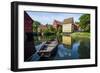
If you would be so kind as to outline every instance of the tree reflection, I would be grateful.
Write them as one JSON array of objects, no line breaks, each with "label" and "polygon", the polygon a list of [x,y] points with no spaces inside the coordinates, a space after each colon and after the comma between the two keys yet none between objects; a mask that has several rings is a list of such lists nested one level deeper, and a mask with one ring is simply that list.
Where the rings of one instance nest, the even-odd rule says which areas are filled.
[{"label": "tree reflection", "polygon": [[[80,43],[79,50],[78,49],[80,59],[85,59],[83,58],[87,59],[85,58],[90,58],[90,43],[89,39],[82,39]],[[84,40],[84,41],[83,42],[83,40]]]}]

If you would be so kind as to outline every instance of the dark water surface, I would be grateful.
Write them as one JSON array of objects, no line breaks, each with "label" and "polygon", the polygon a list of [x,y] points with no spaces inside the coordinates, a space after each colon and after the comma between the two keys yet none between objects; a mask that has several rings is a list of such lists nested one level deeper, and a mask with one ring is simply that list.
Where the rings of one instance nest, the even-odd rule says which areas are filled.
[{"label": "dark water surface", "polygon": [[[75,59],[86,59],[90,58],[90,39],[85,37],[79,38],[76,37],[76,38],[70,36],[66,36],[65,35],[61,36],[55,36],[57,37],[53,36],[36,36],[32,37],[34,38],[33,42],[35,43],[35,49],[36,51],[29,59],[28,61],[42,61],[47,60],[45,61],[50,60],[60,60]],[[37,52],[39,52],[39,50],[40,50],[42,45],[44,44],[42,43],[50,40],[55,39],[56,37],[58,41],[58,45],[55,49],[57,50],[54,52],[54,55],[49,57],[41,57]],[[34,48],[33,49],[34,51]]]}]

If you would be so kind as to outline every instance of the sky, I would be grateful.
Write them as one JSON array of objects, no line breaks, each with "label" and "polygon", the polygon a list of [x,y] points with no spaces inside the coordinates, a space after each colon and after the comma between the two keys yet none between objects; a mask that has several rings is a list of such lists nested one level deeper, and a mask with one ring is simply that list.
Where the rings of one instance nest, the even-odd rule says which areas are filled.
[{"label": "sky", "polygon": [[30,17],[34,20],[39,22],[44,25],[47,24],[52,24],[54,20],[57,20],[63,22],[63,20],[68,18],[73,17],[74,18],[74,22],[79,21],[79,17],[83,14],[81,13],[71,13],[57,12],[41,12],[37,11],[39,12],[35,11],[26,11]]}]

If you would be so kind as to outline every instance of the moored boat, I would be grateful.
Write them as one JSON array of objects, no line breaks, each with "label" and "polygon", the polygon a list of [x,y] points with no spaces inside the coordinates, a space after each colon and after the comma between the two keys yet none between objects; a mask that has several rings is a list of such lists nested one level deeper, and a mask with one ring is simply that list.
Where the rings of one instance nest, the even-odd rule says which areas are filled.
[{"label": "moored boat", "polygon": [[45,43],[41,48],[38,53],[41,57],[49,57],[55,53],[57,45],[58,45],[58,43],[57,39],[53,39],[55,40],[51,40]]}]

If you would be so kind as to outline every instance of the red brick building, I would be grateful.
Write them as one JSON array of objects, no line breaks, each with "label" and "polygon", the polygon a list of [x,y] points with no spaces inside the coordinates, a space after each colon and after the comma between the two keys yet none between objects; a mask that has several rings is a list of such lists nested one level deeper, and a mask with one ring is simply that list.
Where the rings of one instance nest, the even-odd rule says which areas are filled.
[{"label": "red brick building", "polygon": [[79,29],[79,25],[77,24],[72,24],[73,31],[78,31]]},{"label": "red brick building", "polygon": [[30,58],[35,51],[35,48],[33,40],[34,40],[33,37],[33,31],[32,26],[34,21],[32,19],[27,13],[27,12],[24,11],[24,61],[27,61],[29,58],[29,56]]},{"label": "red brick building", "polygon": [[46,25],[42,25],[42,23],[39,27],[41,32],[47,29],[47,26]]},{"label": "red brick building", "polygon": [[53,28],[57,29],[58,28],[61,26],[63,25],[61,25],[62,23],[60,21],[54,20],[53,24]]},{"label": "red brick building", "polygon": [[32,25],[34,21],[24,10],[24,32],[32,32]]}]

